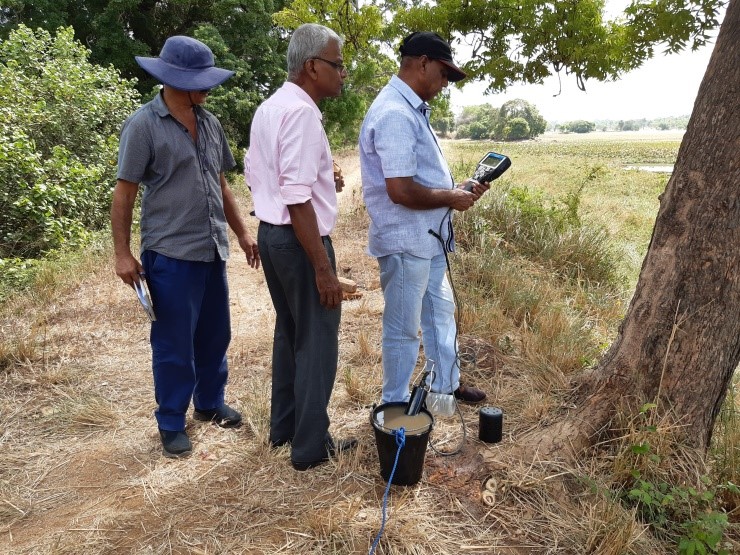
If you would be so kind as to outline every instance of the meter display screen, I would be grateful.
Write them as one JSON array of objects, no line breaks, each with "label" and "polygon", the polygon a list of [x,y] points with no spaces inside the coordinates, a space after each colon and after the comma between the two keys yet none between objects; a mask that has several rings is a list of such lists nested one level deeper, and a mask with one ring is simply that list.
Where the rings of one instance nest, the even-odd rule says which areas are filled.
[{"label": "meter display screen", "polygon": [[483,165],[488,166],[494,168],[498,166],[499,164],[503,163],[506,157],[492,152],[489,152],[479,163]]},{"label": "meter display screen", "polygon": [[505,155],[493,152],[488,152],[480,161],[472,178],[472,180],[479,182],[490,182],[502,175],[511,165],[511,160]]}]

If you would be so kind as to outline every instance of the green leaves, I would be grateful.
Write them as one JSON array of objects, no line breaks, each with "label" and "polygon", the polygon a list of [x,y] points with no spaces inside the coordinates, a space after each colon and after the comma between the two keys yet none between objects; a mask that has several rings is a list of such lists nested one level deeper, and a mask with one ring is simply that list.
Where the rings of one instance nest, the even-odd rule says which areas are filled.
[{"label": "green leaves", "polygon": [[280,85],[285,75],[284,57],[286,44],[273,25],[271,14],[282,7],[283,0],[171,0],[167,2],[144,0],[15,0],[5,8],[0,8],[0,37],[22,23],[54,33],[60,25],[70,25],[74,30],[74,36],[91,49],[83,58],[104,67],[112,65],[127,79],[136,79],[139,92],[148,96],[158,83],[137,65],[134,56],[157,56],[166,39],[174,34],[193,36],[212,47],[217,65],[235,71],[236,75],[214,91],[207,107],[219,117],[233,143],[240,147],[247,147],[252,114],[258,104]]},{"label": "green leaves", "polygon": [[[375,0],[359,3],[348,0],[171,0],[165,3],[149,0],[7,0],[0,9],[0,36],[4,36],[20,23],[54,32],[61,25],[72,25],[76,37],[91,49],[90,61],[105,66],[112,64],[127,78],[138,78],[138,91],[148,95],[157,83],[136,65],[134,55],[156,56],[167,37],[179,33],[197,37],[212,48],[218,65],[236,71],[236,75],[212,93],[207,107],[219,117],[232,143],[239,148],[248,146],[250,121],[257,105],[282,84],[285,77],[285,54],[288,32],[303,23],[314,22],[328,26],[345,38],[344,58],[349,71],[345,95],[333,107],[325,106],[330,140],[335,145],[354,143],[364,111],[397,68],[397,42],[411,30],[434,30],[452,42],[456,59],[465,61],[464,68],[473,79],[487,82],[489,92],[499,92],[516,82],[538,83],[553,72],[573,75],[582,88],[588,79],[611,80],[639,66],[662,48],[670,52],[702,46],[716,26],[723,0],[635,0],[616,21],[604,17],[604,0],[552,1],[536,0],[444,0],[422,3],[412,0]],[[520,114],[505,118],[524,117],[530,131],[520,122],[496,129],[496,139],[538,136],[543,131],[527,116]],[[434,127],[444,134],[453,127],[448,113],[440,113]]]},{"label": "green leaves", "polygon": [[517,99],[505,102],[499,109],[487,104],[465,107],[457,122],[457,138],[508,140],[519,140],[533,138],[542,134],[546,129],[547,123],[533,104],[521,99]]},{"label": "green leaves", "polygon": [[722,6],[722,0],[669,0],[633,1],[622,16],[612,21],[604,18],[604,0],[587,0],[552,2],[540,0],[515,1],[511,0],[444,0],[434,3],[416,3],[409,0],[387,0],[384,4],[395,12],[393,23],[402,37],[404,31],[422,29],[434,31],[449,39],[468,61],[464,67],[471,77],[488,83],[488,92],[501,92],[514,82],[540,83],[548,75],[562,71],[575,77],[580,87],[585,89],[585,82],[590,79],[602,80],[614,79],[635,68],[654,55],[656,48],[663,47],[671,53],[687,48],[695,49],[707,42],[710,31],[718,26],[718,13]]},{"label": "green leaves", "polygon": [[641,444],[636,444],[631,446],[631,451],[635,454],[647,454],[650,452],[651,448],[649,443],[639,443]]},{"label": "green leaves", "polygon": [[0,46],[0,257],[34,257],[59,247],[84,241],[89,230],[101,228],[107,221],[110,191],[114,182],[119,127],[124,118],[138,105],[138,96],[131,82],[121,79],[117,71],[88,63],[89,51],[74,40],[72,29],[61,29],[55,38],[43,30],[33,31],[21,25]]},{"label": "green leaves", "polygon": [[[732,491],[737,487],[730,482],[715,485],[709,476],[701,476],[699,485],[670,484],[662,480],[652,480],[644,475],[638,468],[632,468],[630,472],[633,482],[627,491],[621,493],[622,502],[634,508],[640,519],[651,527],[657,535],[675,541],[681,555],[700,554],[727,554],[720,544],[729,520],[717,502],[717,493],[723,490]],[[647,439],[629,446],[630,452],[637,456],[635,466],[641,465],[649,475],[664,462]],[[656,403],[645,403],[640,409],[638,417],[646,423],[639,429],[657,442],[659,438],[657,427],[649,423],[657,408]]]},{"label": "green leaves", "polygon": [[637,478],[635,486],[626,493],[625,499],[635,506],[641,518],[648,523],[661,535],[675,538],[678,544],[679,552],[683,555],[717,553],[728,553],[719,546],[728,523],[727,514],[712,509],[711,504],[715,497],[714,491],[710,489],[699,493],[694,487],[678,486],[671,486],[664,482],[657,483]]}]

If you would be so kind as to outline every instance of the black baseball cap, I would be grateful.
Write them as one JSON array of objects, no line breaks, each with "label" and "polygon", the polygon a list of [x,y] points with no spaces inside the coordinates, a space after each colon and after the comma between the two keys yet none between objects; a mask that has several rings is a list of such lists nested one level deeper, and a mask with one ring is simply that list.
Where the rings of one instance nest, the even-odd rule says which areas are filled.
[{"label": "black baseball cap", "polygon": [[453,60],[450,45],[440,36],[436,33],[430,32],[414,32],[404,38],[400,48],[400,52],[402,56],[420,56],[425,55],[430,59],[439,61],[449,68],[448,76],[448,80],[452,82],[460,81],[467,76],[460,68],[456,66]]}]

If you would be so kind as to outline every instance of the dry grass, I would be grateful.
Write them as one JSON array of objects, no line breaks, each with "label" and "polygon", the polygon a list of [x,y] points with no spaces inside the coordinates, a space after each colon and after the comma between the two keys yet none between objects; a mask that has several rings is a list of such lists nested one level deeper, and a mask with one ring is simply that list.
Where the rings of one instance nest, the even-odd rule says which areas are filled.
[{"label": "dry grass", "polygon": [[[188,460],[163,459],[155,423],[147,323],[132,294],[114,277],[108,255],[86,262],[78,280],[49,281],[42,295],[24,297],[2,308],[0,325],[0,552],[10,555],[109,554],[366,554],[381,525],[384,483],[380,476],[374,436],[369,421],[370,405],[380,399],[380,329],[382,302],[375,261],[364,255],[367,219],[356,189],[359,177],[356,159],[350,153],[341,160],[348,186],[335,239],[340,274],[357,281],[363,297],[344,303],[340,342],[340,365],[330,409],[334,436],[359,438],[359,448],[305,474],[292,470],[288,446],[272,450],[267,446],[273,314],[262,273],[252,271],[236,253],[229,264],[233,337],[229,355],[231,374],[226,398],[242,412],[245,424],[235,431],[187,420],[195,451]],[[539,290],[526,292],[513,304],[521,273],[508,266],[490,279],[487,274],[469,287],[492,287],[486,303],[462,305],[460,345],[464,379],[489,391],[489,403],[505,410],[504,443],[488,446],[477,439],[477,408],[463,407],[456,417],[437,421],[430,441],[437,452],[449,452],[462,445],[461,453],[447,457],[428,449],[422,481],[414,487],[391,487],[385,531],[376,551],[377,555],[546,554],[660,554],[669,552],[602,486],[616,481],[634,461],[619,459],[620,447],[639,440],[629,422],[618,423],[616,439],[596,457],[564,467],[559,461],[519,460],[511,455],[523,433],[538,426],[561,407],[560,392],[568,375],[582,364],[571,355],[585,328],[572,307],[591,306],[585,290],[571,292],[569,305],[543,275]],[[604,336],[612,322],[600,311],[591,314],[589,333]],[[472,297],[462,285],[459,292],[464,300]],[[457,257],[454,265],[467,265],[465,257]]]},{"label": "dry grass", "polygon": [[18,338],[11,342],[3,342],[0,346],[0,372],[8,368],[28,363],[38,356],[35,346],[35,340],[26,338]]},{"label": "dry grass", "polygon": [[646,553],[662,553],[657,543],[651,541],[643,526],[635,522],[633,514],[607,496],[591,490],[585,477],[585,470],[577,465],[566,467],[557,462],[540,460],[528,461],[508,460],[501,470],[496,470],[484,484],[483,499],[499,524],[513,538],[527,538],[534,552],[543,553],[641,554]]},{"label": "dry grass", "polygon": [[[740,395],[738,395],[738,389],[740,382],[740,375],[736,375],[735,379],[729,390],[718,419],[713,437],[713,447],[712,451],[715,459],[715,466],[721,479],[736,484],[740,484]],[[723,502],[728,512],[735,521],[740,521],[740,494],[726,491],[721,494]]]}]

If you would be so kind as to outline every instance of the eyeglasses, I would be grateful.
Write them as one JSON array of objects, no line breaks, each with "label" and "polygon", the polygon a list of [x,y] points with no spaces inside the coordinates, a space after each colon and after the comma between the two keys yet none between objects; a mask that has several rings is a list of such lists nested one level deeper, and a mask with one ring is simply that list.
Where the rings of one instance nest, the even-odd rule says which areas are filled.
[{"label": "eyeglasses", "polygon": [[338,63],[319,57],[318,57],[317,57],[311,59],[314,59],[322,61],[328,64],[341,73],[342,72],[346,69],[344,64]]}]

